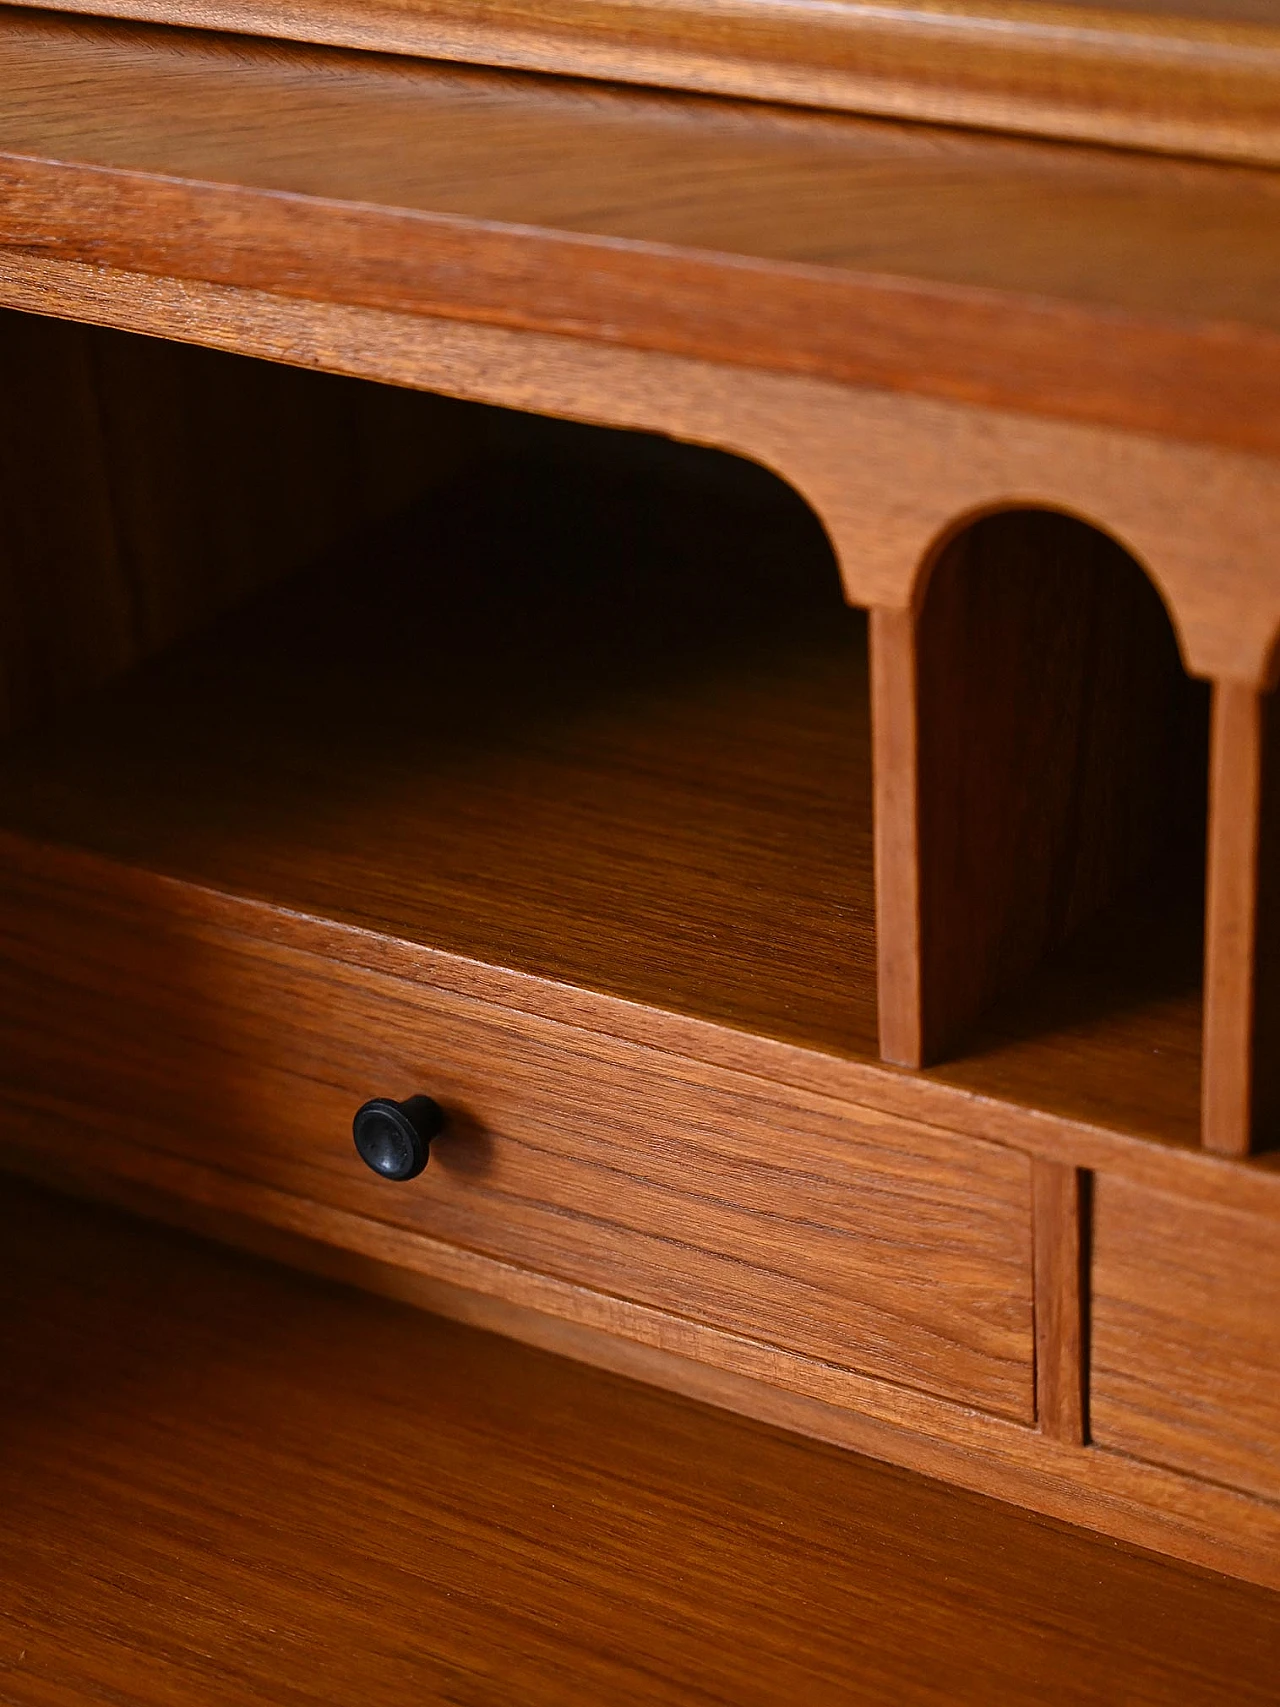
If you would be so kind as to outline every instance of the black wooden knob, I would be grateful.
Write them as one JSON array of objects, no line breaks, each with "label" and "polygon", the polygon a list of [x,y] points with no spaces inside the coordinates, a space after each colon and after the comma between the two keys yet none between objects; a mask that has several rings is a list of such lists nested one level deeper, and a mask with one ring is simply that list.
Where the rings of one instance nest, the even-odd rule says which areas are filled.
[{"label": "black wooden knob", "polygon": [[439,1105],[427,1095],[415,1095],[402,1102],[377,1097],[362,1105],[353,1118],[353,1134],[356,1148],[363,1161],[374,1171],[388,1180],[405,1181],[416,1177],[427,1165],[430,1141],[443,1129],[445,1116]]}]

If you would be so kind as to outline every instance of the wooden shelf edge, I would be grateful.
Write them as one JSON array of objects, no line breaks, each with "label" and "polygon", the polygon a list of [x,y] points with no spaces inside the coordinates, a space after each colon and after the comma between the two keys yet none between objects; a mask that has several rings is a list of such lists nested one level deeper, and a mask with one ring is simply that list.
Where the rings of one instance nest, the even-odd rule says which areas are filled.
[{"label": "wooden shelf edge", "polygon": [[[0,164],[0,242],[7,248],[152,275],[274,291],[286,297],[558,334],[622,348],[659,351],[771,373],[804,375],[1276,456],[1280,341],[1262,284],[1251,285],[1262,306],[1244,306],[1239,295],[1083,294],[1069,269],[938,272],[921,259],[889,266],[855,245],[844,262],[815,261],[811,245],[781,252],[726,233],[691,239],[663,223],[571,224],[551,206],[501,215],[473,186],[463,198],[340,177],[267,169],[277,137],[236,128],[236,164],[209,165],[222,120],[203,119],[194,151],[168,133],[140,144],[113,136],[66,136],[67,118],[36,96],[7,124]],[[159,37],[144,25],[101,21],[93,27],[26,10],[0,21],[15,43],[13,76],[50,89],[92,80],[95,48],[129,55],[135,128],[160,93],[147,85],[162,57],[202,67],[219,91],[264,55],[257,43],[235,45],[201,32]],[[325,48],[279,47],[265,88],[323,133],[334,121],[328,98],[354,67]],[[355,69],[392,87],[404,69],[370,59]],[[379,156],[377,135],[357,125],[347,147]],[[431,73],[436,82],[492,77],[492,73],[448,69]],[[608,98],[648,109],[658,97],[616,90]],[[1164,276],[1180,277],[1186,262],[1168,256]],[[506,176],[511,164],[499,152],[488,175]],[[844,125],[856,121],[807,115],[805,123]],[[764,210],[765,224],[779,226],[781,206]],[[1198,164],[1184,169],[1216,176],[1227,169]]]},{"label": "wooden shelf edge", "polygon": [[1269,166],[1280,162],[1280,32],[1265,25],[1146,15],[1060,2],[1048,12],[1001,0],[901,9],[851,3],[806,17],[779,0],[737,0],[726,28],[725,7],[702,0],[620,7],[595,0],[570,0],[545,24],[520,5],[475,6],[431,0],[411,5],[324,0],[302,7],[283,0],[61,0],[59,11],[239,33],[322,45],[592,78]]}]

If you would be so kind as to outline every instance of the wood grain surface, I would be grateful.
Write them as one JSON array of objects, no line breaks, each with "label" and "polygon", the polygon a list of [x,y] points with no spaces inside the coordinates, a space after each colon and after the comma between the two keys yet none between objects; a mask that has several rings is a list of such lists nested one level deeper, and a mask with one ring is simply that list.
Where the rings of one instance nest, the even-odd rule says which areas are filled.
[{"label": "wood grain surface", "polygon": [[1133,890],[1089,924],[987,1013],[953,1057],[926,1075],[958,1089],[1059,1113],[1084,1124],[1114,1125],[1144,1137],[1193,1145],[1200,1141],[1203,946],[1203,910],[1196,888],[1175,876]]},{"label": "wood grain surface", "polygon": [[1196,1467],[1196,1473],[1280,1502],[1280,1326],[1275,1303],[1280,1290],[1280,1251],[1273,1227],[1262,1217],[1168,1198],[1101,1177],[1095,1183],[1091,1320],[1091,1419],[1094,1440],[1103,1445],[1170,1467]]},{"label": "wood grain surface", "polygon": [[725,1703],[737,1707],[850,1701],[925,1707],[987,1702],[1074,1707],[1121,1698],[1139,1707],[1270,1703],[1280,1651],[1278,1597],[516,1345],[7,1183],[0,1190],[3,1551],[7,1592],[0,1609],[0,1692],[17,1707],[188,1701],[379,1706],[434,1699],[471,1703]]},{"label": "wood grain surface", "polygon": [[0,245],[163,276],[255,287],[297,297],[529,328],[1112,425],[1273,454],[1280,450],[1279,187],[1271,174],[791,111],[468,70],[10,12],[0,32]]},{"label": "wood grain surface", "polygon": [[[279,1197],[303,1231],[323,1225],[317,1204],[654,1309],[834,1368],[856,1371],[1029,1423],[1034,1420],[1030,1170],[1018,1153],[610,1039],[238,936],[181,930],[161,907],[117,913],[107,904],[41,906],[39,896],[7,888],[2,909],[4,1038],[0,1059],[7,1135],[27,1148],[82,1143],[98,1161],[144,1182],[175,1157],[241,1182],[241,1205]],[[350,1138],[353,1112],[369,1097],[432,1094],[449,1117],[425,1175],[407,1185],[388,1184],[361,1164]]]},{"label": "wood grain surface", "polygon": [[1207,1147],[1223,1154],[1241,1156],[1251,1152],[1255,1133],[1255,1072],[1258,1067],[1255,1007],[1260,886],[1265,880],[1259,863],[1266,752],[1265,700],[1253,686],[1225,681],[1214,689],[1205,986],[1203,1140]]},{"label": "wood grain surface", "polygon": [[1262,694],[1242,683],[1221,683],[1214,692],[1211,840],[1206,976],[1204,1144],[1221,1153],[1239,1156],[1274,1146],[1280,1138],[1280,972],[1280,910],[1275,873],[1280,852],[1280,694]]},{"label": "wood grain surface", "polygon": [[469,0],[310,0],[64,0],[63,9],[407,54],[675,87],[895,116],[1275,164],[1280,161],[1280,34],[1271,0],[1057,0],[936,0],[926,8],[900,0],[797,5],[773,0],[499,0],[481,5]]},{"label": "wood grain surface", "polygon": [[[1280,1506],[1126,1456],[1056,1440],[1045,1432],[874,1380],[847,1375],[842,1400],[830,1399],[839,1371],[814,1381],[815,1366],[777,1351],[767,1360],[745,1340],[506,1266],[398,1229],[311,1205],[309,1232],[288,1198],[261,1189],[246,1207],[245,1184],[214,1168],[152,1155],[146,1180],[95,1167],[96,1155],[67,1147],[55,1155],[6,1144],[4,1167],[30,1181],[124,1210],[534,1346],[977,1492],[1271,1589],[1280,1589]],[[794,1384],[778,1385],[778,1365],[785,1362]]]},{"label": "wood grain surface", "polygon": [[1082,1444],[1088,1437],[1088,1328],[1092,1177],[1060,1164],[1036,1161],[1032,1172],[1036,1333],[1036,1379],[1037,1423],[1052,1438]]},{"label": "wood grain surface", "polygon": [[1186,680],[1159,596],[1139,567],[1113,542],[1071,518],[1034,511],[1010,511],[974,522],[943,549],[927,580],[914,639],[918,654],[897,689],[917,697],[913,742],[884,756],[876,772],[887,780],[878,806],[882,860],[918,868],[918,924],[881,909],[880,930],[885,942],[917,940],[920,969],[879,1017],[882,1046],[890,1059],[917,1066],[953,1052],[980,1015],[1089,919],[1182,850],[1191,908],[1196,909],[1203,862],[1208,698]]}]

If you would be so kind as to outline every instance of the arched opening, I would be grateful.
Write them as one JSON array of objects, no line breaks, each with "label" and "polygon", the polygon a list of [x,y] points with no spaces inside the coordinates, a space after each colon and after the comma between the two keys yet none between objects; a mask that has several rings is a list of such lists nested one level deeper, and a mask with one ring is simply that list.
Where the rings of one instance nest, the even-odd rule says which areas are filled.
[{"label": "arched opening", "polygon": [[1142,566],[1115,541],[1080,519],[1042,509],[1010,509],[978,518],[944,544],[929,576],[916,629],[921,984],[927,1055],[950,1062],[946,1076],[1096,1120],[1193,1140],[1197,1122],[1209,690],[1186,675],[1163,601]]}]

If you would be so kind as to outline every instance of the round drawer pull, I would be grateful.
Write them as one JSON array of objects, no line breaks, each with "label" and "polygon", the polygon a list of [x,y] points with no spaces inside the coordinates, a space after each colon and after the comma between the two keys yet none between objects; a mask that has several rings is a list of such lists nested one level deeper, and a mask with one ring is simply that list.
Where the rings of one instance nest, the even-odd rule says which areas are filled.
[{"label": "round drawer pull", "polygon": [[361,1158],[372,1170],[388,1180],[405,1181],[416,1177],[427,1165],[430,1141],[443,1129],[445,1121],[443,1110],[431,1097],[416,1094],[402,1102],[377,1097],[362,1105],[353,1118],[353,1135],[356,1148]]}]

